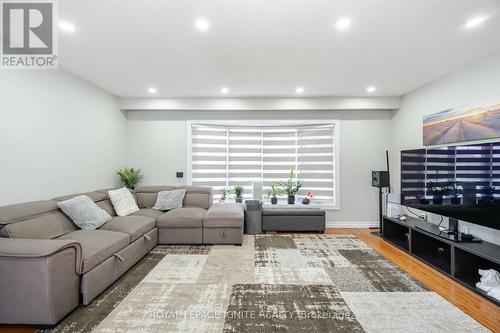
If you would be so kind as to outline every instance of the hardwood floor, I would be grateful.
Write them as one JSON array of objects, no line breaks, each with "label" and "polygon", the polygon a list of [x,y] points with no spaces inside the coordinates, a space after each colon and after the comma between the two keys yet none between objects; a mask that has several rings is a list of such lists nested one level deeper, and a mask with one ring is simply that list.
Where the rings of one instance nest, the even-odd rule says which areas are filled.
[{"label": "hardwood floor", "polygon": [[[434,291],[482,324],[493,332],[500,332],[500,307],[492,303],[459,284],[431,267],[421,262],[390,244],[377,237],[370,234],[372,230],[368,229],[327,229],[326,233],[331,234],[353,234],[382,255],[393,262],[402,269],[410,274],[430,289]],[[25,326],[4,326],[0,325],[0,333],[31,333],[36,331],[35,327]]]}]

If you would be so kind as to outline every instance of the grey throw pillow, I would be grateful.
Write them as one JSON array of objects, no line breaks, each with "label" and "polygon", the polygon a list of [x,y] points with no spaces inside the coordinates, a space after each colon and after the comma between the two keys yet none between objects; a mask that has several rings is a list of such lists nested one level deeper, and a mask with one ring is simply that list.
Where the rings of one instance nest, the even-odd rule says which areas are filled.
[{"label": "grey throw pillow", "polygon": [[71,218],[74,223],[81,229],[86,230],[93,230],[98,228],[112,219],[109,214],[94,203],[88,196],[82,195],[83,196],[78,196],[68,200],[59,202],[57,204],[62,211]]},{"label": "grey throw pillow", "polygon": [[177,208],[181,208],[186,191],[184,188],[183,190],[163,191],[159,192],[156,203],[153,209],[164,211],[171,210]]}]

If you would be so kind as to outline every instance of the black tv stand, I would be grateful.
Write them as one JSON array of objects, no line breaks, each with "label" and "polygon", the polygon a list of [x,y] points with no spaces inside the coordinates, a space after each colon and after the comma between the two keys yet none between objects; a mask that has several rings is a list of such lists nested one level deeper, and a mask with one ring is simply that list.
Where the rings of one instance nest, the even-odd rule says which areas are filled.
[{"label": "black tv stand", "polygon": [[415,228],[422,230],[453,242],[479,242],[483,241],[478,237],[472,236],[472,238],[465,238],[462,233],[447,229],[448,230],[442,230],[436,225],[420,220],[416,220],[412,223],[414,223]]},{"label": "black tv stand", "polygon": [[384,216],[383,221],[383,238],[387,241],[418,259],[428,264],[463,285],[499,306],[500,301],[487,295],[488,294],[474,285],[481,279],[477,269],[494,269],[500,272],[500,245],[484,242],[460,242],[453,239],[457,234],[449,235],[439,230],[438,226],[410,217],[406,221]]}]

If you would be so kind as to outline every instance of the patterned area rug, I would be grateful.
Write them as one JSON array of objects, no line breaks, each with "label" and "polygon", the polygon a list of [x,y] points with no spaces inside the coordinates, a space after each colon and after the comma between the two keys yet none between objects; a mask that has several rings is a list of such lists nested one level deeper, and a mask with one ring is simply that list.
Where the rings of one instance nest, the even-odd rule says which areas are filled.
[{"label": "patterned area rug", "polygon": [[89,306],[80,308],[61,323],[53,332],[136,332],[394,332],[487,332],[485,328],[435,293],[429,291],[414,279],[351,235],[258,235],[245,237],[243,246],[217,246],[205,247],[183,246],[159,246],[112,287]]}]

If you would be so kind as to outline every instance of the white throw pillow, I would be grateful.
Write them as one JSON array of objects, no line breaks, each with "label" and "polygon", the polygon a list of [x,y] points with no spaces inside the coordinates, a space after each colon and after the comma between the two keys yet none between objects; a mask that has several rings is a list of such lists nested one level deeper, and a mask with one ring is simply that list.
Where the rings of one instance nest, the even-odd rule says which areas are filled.
[{"label": "white throw pillow", "polygon": [[86,230],[95,230],[113,218],[104,210],[97,206],[98,205],[87,196],[83,195],[82,196],[78,196],[68,200],[59,202],[57,204],[62,211],[71,218],[74,223],[81,229]]},{"label": "white throw pillow", "polygon": [[159,192],[156,203],[153,209],[164,211],[170,210],[183,207],[182,205],[186,191],[185,188],[181,190],[163,191]]},{"label": "white throw pillow", "polygon": [[139,208],[136,203],[134,198],[129,189],[125,187],[117,190],[108,191],[109,196],[116,213],[119,216],[127,216],[139,210]]}]

